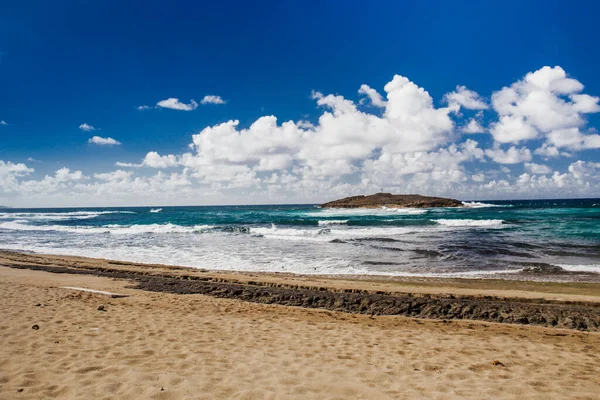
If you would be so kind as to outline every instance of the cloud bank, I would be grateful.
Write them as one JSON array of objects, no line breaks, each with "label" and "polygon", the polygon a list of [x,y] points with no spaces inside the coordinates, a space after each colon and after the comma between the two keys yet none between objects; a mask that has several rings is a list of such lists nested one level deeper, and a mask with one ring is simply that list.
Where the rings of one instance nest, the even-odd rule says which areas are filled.
[{"label": "cloud bank", "polygon": [[[26,165],[10,163],[13,172],[5,172],[0,183],[8,199],[26,198],[35,200],[43,195],[47,202],[65,200],[65,189],[81,204],[110,194],[110,204],[173,204],[318,202],[341,196],[379,191],[450,196],[466,199],[593,196],[600,195],[600,162],[571,159],[580,152],[600,148],[600,136],[587,125],[587,115],[600,111],[599,98],[583,93],[584,86],[557,66],[543,68],[525,75],[522,79],[485,96],[460,84],[437,103],[426,90],[404,76],[396,75],[383,87],[383,93],[365,84],[358,89],[358,101],[332,94],[312,93],[319,115],[309,121],[280,121],[274,115],[262,116],[245,128],[235,118],[203,129],[190,137],[189,151],[178,154],[161,154],[160,149],[149,149],[144,159],[118,162],[116,171],[84,175],[81,171],[62,171],[36,180],[28,178],[32,171]],[[199,105],[192,100],[188,105],[171,98],[158,103],[160,107],[191,111]],[[560,169],[548,165],[548,160],[571,157]]]}]

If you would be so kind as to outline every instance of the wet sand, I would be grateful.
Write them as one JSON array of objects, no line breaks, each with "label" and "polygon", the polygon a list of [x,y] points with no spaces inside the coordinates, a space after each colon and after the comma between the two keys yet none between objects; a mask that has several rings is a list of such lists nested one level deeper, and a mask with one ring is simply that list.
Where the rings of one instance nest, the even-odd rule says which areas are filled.
[{"label": "wet sand", "polygon": [[[250,286],[264,289],[313,290],[327,294],[401,296],[411,293],[416,297],[429,295],[434,299],[454,297],[492,298],[494,302],[522,300],[523,304],[583,307],[593,311],[600,302],[600,284],[570,283],[553,284],[543,283],[469,280],[342,278],[262,274],[204,272],[70,257],[0,253],[0,398],[117,398],[121,399],[238,398],[368,398],[445,399],[449,398],[576,399],[596,399],[600,380],[600,333],[570,329],[453,319],[417,319],[394,315],[364,314],[270,304],[209,295],[135,289],[144,280],[137,275],[153,275],[167,286],[202,283]],[[66,285],[123,293],[131,296],[117,299],[60,288]],[[96,274],[115,270],[140,272],[120,279]],[[63,267],[62,274],[33,269],[29,267]],[[88,274],[73,273],[77,269],[95,272]]]}]

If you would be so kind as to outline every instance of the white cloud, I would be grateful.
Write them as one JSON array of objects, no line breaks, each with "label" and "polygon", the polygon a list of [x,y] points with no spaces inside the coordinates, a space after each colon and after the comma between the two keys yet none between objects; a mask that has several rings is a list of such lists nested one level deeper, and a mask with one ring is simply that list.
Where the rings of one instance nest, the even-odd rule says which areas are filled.
[{"label": "white cloud", "polygon": [[[384,88],[388,98],[383,115],[379,116],[359,111],[355,103],[340,96],[326,95],[313,91],[312,96],[324,110],[316,125],[290,121],[279,124],[275,116],[264,116],[255,121],[248,129],[238,129],[239,122],[234,120],[207,128],[193,136],[192,152],[181,155],[181,164],[195,171],[205,169],[210,166],[217,166],[210,180],[228,181],[241,174],[249,185],[255,183],[255,173],[280,170],[286,170],[304,180],[339,179],[343,176],[355,173],[361,169],[360,165],[374,153],[384,158],[388,154],[407,153],[418,151],[428,151],[449,141],[454,125],[449,115],[454,110],[449,107],[435,108],[432,99],[427,92],[404,77],[396,76]],[[200,175],[207,179],[206,174]]]},{"label": "white cloud", "polygon": [[146,105],[141,105],[136,107],[137,109],[138,110],[143,111],[141,110],[146,110],[154,108],[155,107],[153,107]]},{"label": "white cloud", "polygon": [[[559,132],[581,128],[586,124],[585,114],[599,112],[600,108],[598,104],[600,98],[578,93],[585,87],[578,81],[567,77],[566,73],[561,67],[557,66],[553,68],[544,67],[534,72],[528,73],[524,79],[514,83],[509,87],[505,87],[492,95],[492,104],[494,109],[500,116],[499,121],[491,125],[490,132],[498,143],[516,143],[542,137],[548,137],[550,145]],[[564,143],[573,143],[573,148],[568,144],[563,145],[568,148],[578,149],[584,146],[595,146],[596,139],[583,139],[576,141],[568,141]]]},{"label": "white cloud", "polygon": [[153,151],[147,153],[142,162],[136,163],[116,162],[115,166],[119,167],[132,168],[137,168],[146,167],[160,169],[178,166],[182,164],[180,160],[181,158],[174,155],[170,155],[160,156],[157,152]]},{"label": "white cloud", "polygon": [[27,161],[37,163],[43,163],[43,161],[38,160],[32,157],[29,157],[28,156]]},{"label": "white cloud", "polygon": [[99,145],[119,145],[122,144],[118,141],[110,137],[105,138],[97,136],[94,136],[88,140],[89,143]]},{"label": "white cloud", "polygon": [[500,147],[496,147],[492,149],[485,150],[485,154],[489,157],[495,162],[501,164],[514,164],[521,163],[527,161],[529,161],[533,158],[529,149],[524,147],[520,148],[520,149],[515,146],[511,146],[508,150],[504,151]]},{"label": "white cloud", "polygon": [[142,167],[142,164],[122,162],[118,161],[115,164],[115,166],[119,167],[136,168]]},{"label": "white cloud", "polygon": [[548,166],[543,164],[529,163],[525,163],[524,165],[525,169],[529,171],[529,173],[534,174],[549,174],[553,172],[552,168]]},{"label": "white cloud", "polygon": [[296,125],[300,128],[303,129],[314,129],[315,127],[315,125],[308,121],[303,120],[299,120]]},{"label": "white cloud", "polygon": [[10,175],[15,176],[23,176],[28,175],[34,172],[34,169],[28,167],[22,163],[13,163],[9,161],[7,162],[0,160],[0,177],[5,177]]},{"label": "white cloud", "polygon": [[87,132],[97,130],[96,128],[86,123],[84,123],[79,126],[79,129]]},{"label": "white cloud", "polygon": [[[0,199],[2,203],[24,205],[87,205],[105,200],[105,205],[157,203],[172,204],[227,203],[317,202],[336,197],[382,190],[404,193],[412,192],[462,198],[488,198],[600,196],[600,169],[594,161],[575,161],[567,167],[556,161],[534,162],[532,153],[546,160],[574,155],[579,151],[598,148],[600,135],[586,126],[585,116],[599,107],[595,97],[582,94],[583,84],[568,78],[559,67],[539,70],[492,95],[492,106],[498,113],[497,119],[488,111],[483,127],[483,106],[487,106],[482,97],[462,86],[444,97],[446,103],[438,107],[427,91],[405,77],[397,75],[385,85],[381,95],[369,86],[360,86],[357,100],[315,91],[310,95],[316,103],[317,115],[303,115],[299,121],[281,121],[272,115],[262,116],[246,127],[234,119],[206,127],[193,135],[188,150],[174,155],[152,148],[137,162],[117,162],[114,171],[84,174],[80,171],[61,169],[40,179],[31,176],[34,170],[22,164],[0,162]],[[480,133],[489,129],[495,140],[492,145],[466,138],[463,133]],[[176,99],[169,99],[176,109],[196,108],[197,103],[183,104]],[[95,137],[89,141],[117,144],[115,139]],[[462,110],[479,108],[475,115],[463,116]],[[377,108],[359,106],[365,99]]]},{"label": "white cloud", "polygon": [[483,173],[478,173],[471,175],[471,179],[475,182],[484,182],[486,179],[486,175]]},{"label": "white cloud", "polygon": [[579,160],[568,166],[568,172],[562,173],[555,171],[551,176],[543,175],[531,175],[527,173],[521,174],[511,188],[513,193],[525,193],[529,192],[542,193],[548,195],[562,193],[563,195],[572,196],[582,193],[589,192],[593,186],[600,184],[600,181],[598,173],[600,169],[600,163],[592,163]]},{"label": "white cloud", "polygon": [[548,134],[548,143],[557,148],[566,148],[574,150],[591,149],[595,149],[600,148],[600,135],[596,134],[591,134],[585,135],[580,132],[579,128],[573,128],[554,130]]},{"label": "white cloud", "polygon": [[8,123],[6,121],[2,120],[0,120],[0,125],[8,125]]},{"label": "white cloud", "polygon": [[517,143],[521,141],[534,139],[540,134],[531,124],[527,123],[523,117],[510,115],[505,115],[500,117],[499,122],[493,123],[490,128],[490,132],[494,138],[499,143]]},{"label": "white cloud", "polygon": [[129,181],[134,173],[130,171],[117,170],[112,172],[106,173],[98,173],[94,174],[94,178],[102,181],[109,182],[118,182]]},{"label": "white cloud", "polygon": [[201,100],[201,104],[214,104],[218,105],[222,104],[226,104],[226,101],[221,98],[220,96],[214,95],[207,95]]},{"label": "white cloud", "polygon": [[449,105],[456,104],[466,109],[473,110],[484,110],[490,108],[487,104],[481,97],[478,93],[468,89],[464,86],[459,85],[454,92],[447,93],[444,97],[444,99]]},{"label": "white cloud", "polygon": [[54,180],[57,182],[64,182],[79,181],[85,178],[82,172],[78,170],[71,172],[70,168],[63,167],[55,172]]},{"label": "white cloud", "polygon": [[145,157],[142,163],[143,166],[154,168],[164,168],[173,167],[179,165],[179,163],[176,156],[172,155],[161,156],[156,152],[149,152]]},{"label": "white cloud", "polygon": [[182,103],[176,98],[168,98],[168,99],[160,101],[157,104],[158,107],[166,108],[175,110],[188,111],[193,111],[198,107],[198,103],[193,100],[191,100],[189,104]]},{"label": "white cloud", "polygon": [[569,157],[573,156],[571,154],[566,152],[560,151],[557,147],[549,145],[548,143],[544,143],[542,146],[534,151],[534,154],[539,155],[545,158],[545,159],[558,157],[560,156]]},{"label": "white cloud", "polygon": [[482,126],[480,122],[473,118],[471,118],[468,123],[464,126],[463,125],[462,131],[463,133],[472,134],[481,133],[485,132],[485,128]]},{"label": "white cloud", "polygon": [[372,104],[377,107],[384,107],[386,106],[386,102],[380,94],[374,89],[365,84],[363,84],[358,91],[359,94],[363,94],[368,96]]}]

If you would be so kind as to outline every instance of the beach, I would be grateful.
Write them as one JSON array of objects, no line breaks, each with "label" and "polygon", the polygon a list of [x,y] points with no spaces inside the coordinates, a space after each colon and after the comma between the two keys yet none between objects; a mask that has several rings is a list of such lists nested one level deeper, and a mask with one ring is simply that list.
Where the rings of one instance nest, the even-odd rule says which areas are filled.
[{"label": "beach", "polygon": [[[196,285],[233,284],[254,288],[296,290],[301,298],[303,290],[362,296],[427,296],[437,302],[446,298],[530,304],[540,307],[579,307],[579,311],[597,312],[600,301],[600,285],[593,283],[555,283],[485,280],[311,276],[196,270],[63,256],[2,252],[0,256],[0,327],[2,342],[0,349],[0,398],[117,398],[121,399],[238,398],[407,398],[439,399],[454,398],[597,399],[600,335],[592,325],[586,329],[551,328],[530,323],[495,323],[455,318],[421,318],[280,305],[269,297],[270,304],[236,298],[224,298],[224,286],[209,294],[180,294],[147,286],[145,290],[135,289],[150,276]],[[67,286],[109,291],[129,295],[120,299],[63,288]],[[108,276],[119,272],[122,279]]]}]

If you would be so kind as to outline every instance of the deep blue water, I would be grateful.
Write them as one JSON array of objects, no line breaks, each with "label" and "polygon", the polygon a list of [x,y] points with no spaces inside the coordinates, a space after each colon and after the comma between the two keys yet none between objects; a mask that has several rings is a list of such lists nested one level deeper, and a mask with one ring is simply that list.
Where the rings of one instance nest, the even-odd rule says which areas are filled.
[{"label": "deep blue water", "polygon": [[[198,268],[328,274],[373,274],[510,278],[595,280],[596,273],[600,273],[600,199],[578,199],[574,200],[534,200],[473,202],[462,208],[419,209],[327,210],[311,205],[228,206],[210,207],[165,207],[153,209],[147,207],[64,209],[0,209],[0,248],[108,258],[120,260],[190,266]],[[533,266],[538,273],[518,273]]]}]

